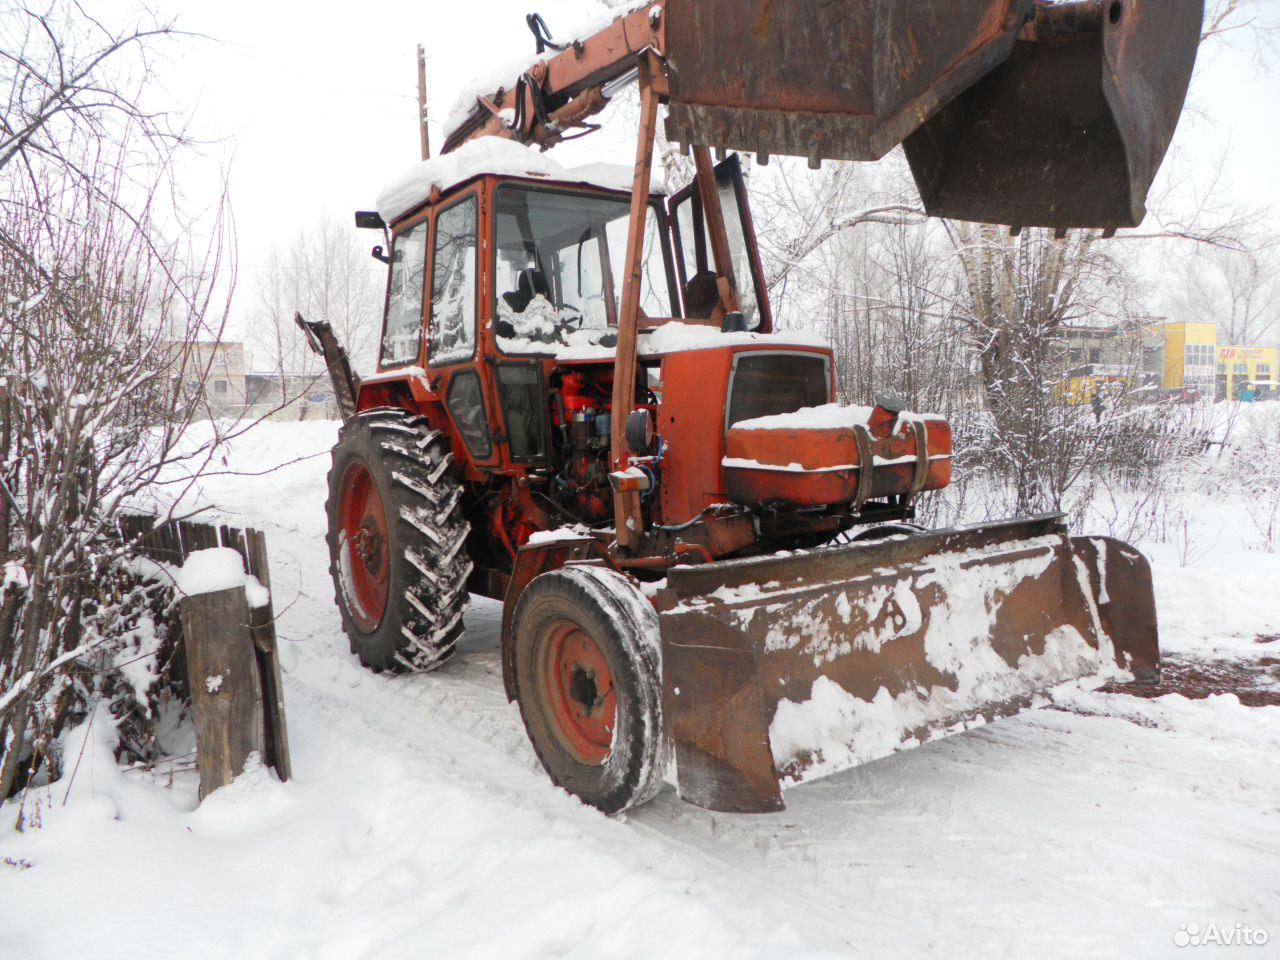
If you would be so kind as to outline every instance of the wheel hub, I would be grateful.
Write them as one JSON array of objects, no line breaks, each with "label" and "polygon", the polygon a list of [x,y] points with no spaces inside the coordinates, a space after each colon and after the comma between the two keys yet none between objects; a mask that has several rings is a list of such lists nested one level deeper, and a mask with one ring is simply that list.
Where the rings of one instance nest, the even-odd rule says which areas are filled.
[{"label": "wheel hub", "polygon": [[601,650],[592,637],[575,623],[563,622],[553,630],[545,651],[542,688],[552,723],[560,740],[582,764],[602,765],[611,753],[616,722],[617,706],[610,670]]},{"label": "wheel hub", "polygon": [[368,469],[363,463],[357,461],[349,464],[344,473],[340,487],[338,519],[341,533],[344,540],[342,588],[348,612],[359,628],[366,633],[376,630],[387,609],[389,590],[389,548],[384,507],[376,486]]},{"label": "wheel hub", "polygon": [[595,684],[595,675],[593,670],[583,668],[580,664],[574,664],[571,668],[566,665],[566,669],[571,669],[572,675],[569,681],[568,690],[569,696],[582,707],[584,716],[590,716],[592,710],[600,706],[602,701]]},{"label": "wheel hub", "polygon": [[370,573],[377,574],[381,571],[382,551],[383,538],[375,520],[367,515],[362,522],[353,545],[354,551],[362,563],[368,568]]}]

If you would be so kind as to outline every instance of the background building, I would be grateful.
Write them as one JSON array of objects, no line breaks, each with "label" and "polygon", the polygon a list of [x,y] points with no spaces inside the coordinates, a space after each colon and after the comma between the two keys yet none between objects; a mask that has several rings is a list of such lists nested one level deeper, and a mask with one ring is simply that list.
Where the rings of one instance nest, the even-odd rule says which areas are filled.
[{"label": "background building", "polygon": [[1276,394],[1275,388],[1256,390],[1250,385],[1274,383],[1278,374],[1277,349],[1273,347],[1223,345],[1217,344],[1217,328],[1215,323],[1169,323],[1164,325],[1164,372],[1163,385],[1166,390],[1195,389],[1203,395],[1219,399],[1254,399]]},{"label": "background building", "polygon": [[303,374],[282,373],[278,371],[248,372],[244,344],[237,342],[170,342],[169,347],[182,371],[183,394],[193,402],[200,417],[290,420],[328,419],[339,415],[327,373]]},{"label": "background building", "polygon": [[244,408],[246,400],[245,350],[243,344],[235,342],[215,342],[188,341],[171,343],[169,347],[181,369],[181,377],[184,393],[192,397],[203,396],[215,417],[237,413]]},{"label": "background building", "polygon": [[1274,388],[1263,391],[1256,389],[1259,384],[1273,385],[1277,376],[1277,348],[1262,347],[1222,346],[1217,349],[1217,397],[1222,398],[1252,398],[1245,395],[1265,393],[1274,395]]},{"label": "background building", "polygon": [[1212,396],[1215,388],[1217,338],[1216,323],[1179,322],[1163,324],[1163,386],[1165,390],[1193,389],[1205,396]]}]

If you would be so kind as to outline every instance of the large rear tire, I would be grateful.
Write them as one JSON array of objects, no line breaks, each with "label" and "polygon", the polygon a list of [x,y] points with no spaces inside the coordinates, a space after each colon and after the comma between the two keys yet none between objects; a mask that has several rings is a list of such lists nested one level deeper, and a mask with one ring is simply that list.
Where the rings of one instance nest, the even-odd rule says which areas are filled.
[{"label": "large rear tire", "polygon": [[661,694],[661,654],[658,618],[650,603],[626,577],[602,567],[571,566],[536,577],[523,592],[513,616],[514,662],[518,704],[534,750],[554,783],[610,815],[648,801],[662,786],[666,763]]},{"label": "large rear tire", "polygon": [[470,528],[461,509],[462,488],[451,472],[453,457],[447,438],[420,417],[391,409],[360,414],[344,424],[334,451],[327,506],[330,570],[345,631],[360,662],[374,670],[434,670],[450,657],[463,631],[462,615],[468,600],[465,584],[472,567],[464,546]]}]

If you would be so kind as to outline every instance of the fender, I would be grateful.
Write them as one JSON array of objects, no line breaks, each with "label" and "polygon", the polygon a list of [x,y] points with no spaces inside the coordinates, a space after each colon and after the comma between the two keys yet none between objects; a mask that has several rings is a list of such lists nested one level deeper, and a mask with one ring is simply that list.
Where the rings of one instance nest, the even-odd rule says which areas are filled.
[{"label": "fender", "polygon": [[371,375],[360,380],[356,389],[355,413],[381,407],[397,407],[412,413],[425,413],[424,407],[439,402],[428,383],[426,371],[416,366],[410,366]]}]

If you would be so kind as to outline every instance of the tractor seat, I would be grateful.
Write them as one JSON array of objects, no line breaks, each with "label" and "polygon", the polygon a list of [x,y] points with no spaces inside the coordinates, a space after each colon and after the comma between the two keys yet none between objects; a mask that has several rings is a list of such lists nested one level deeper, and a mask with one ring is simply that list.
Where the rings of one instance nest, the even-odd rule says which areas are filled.
[{"label": "tractor seat", "polygon": [[521,270],[518,275],[516,291],[508,292],[502,295],[504,300],[514,313],[520,314],[525,311],[535,296],[540,295],[550,299],[550,288],[542,271],[532,267]]}]

